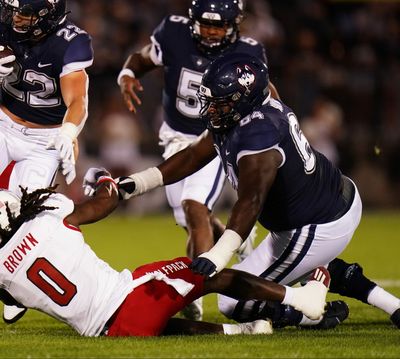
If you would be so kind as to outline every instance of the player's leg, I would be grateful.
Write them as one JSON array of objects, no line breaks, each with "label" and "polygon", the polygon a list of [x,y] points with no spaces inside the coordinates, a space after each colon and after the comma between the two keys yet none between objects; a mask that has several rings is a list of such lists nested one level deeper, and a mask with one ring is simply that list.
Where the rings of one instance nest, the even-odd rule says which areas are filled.
[{"label": "player's leg", "polygon": [[328,268],[332,275],[332,281],[330,291],[341,295],[356,299],[379,308],[387,313],[394,324],[400,329],[400,299],[394,296],[372,281],[364,275],[362,267],[357,263],[350,264],[338,258],[337,258],[330,262]]},{"label": "player's leg", "polygon": [[[261,278],[246,272],[229,269],[225,269],[218,274],[206,280],[204,284],[204,293],[210,293],[215,292],[242,301],[256,300],[265,308],[267,302],[274,302],[292,306],[303,313],[308,317],[315,320],[320,318],[324,311],[325,301],[330,281],[330,276],[328,271],[323,267],[319,267],[313,271],[310,275],[308,283],[304,287],[294,288],[281,285]],[[262,318],[273,318],[276,313],[272,311],[266,312],[254,310],[253,315],[248,317],[249,320],[254,320]]]},{"label": "player's leg", "polygon": [[[361,214],[361,201],[358,194],[354,197],[353,204],[347,213],[336,221],[320,225],[311,225],[291,231],[275,233],[269,233],[265,240],[242,262],[233,266],[233,268],[245,271],[282,284],[290,285],[297,282],[314,268],[321,266],[327,266],[329,262],[339,255],[347,245],[360,220]],[[237,301],[224,296],[219,296],[219,309],[227,316],[238,321],[247,321],[256,315],[263,312],[265,305],[259,301]]]}]

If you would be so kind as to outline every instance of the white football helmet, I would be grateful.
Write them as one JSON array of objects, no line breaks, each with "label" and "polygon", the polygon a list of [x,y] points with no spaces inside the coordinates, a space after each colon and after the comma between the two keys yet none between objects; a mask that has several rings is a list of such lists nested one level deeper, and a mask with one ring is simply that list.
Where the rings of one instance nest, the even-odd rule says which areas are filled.
[{"label": "white football helmet", "polygon": [[14,216],[18,216],[20,212],[20,199],[17,195],[10,191],[4,189],[0,189],[0,226],[4,229],[5,229],[9,226],[9,221],[6,209],[6,203],[7,203],[9,207],[11,212]]}]

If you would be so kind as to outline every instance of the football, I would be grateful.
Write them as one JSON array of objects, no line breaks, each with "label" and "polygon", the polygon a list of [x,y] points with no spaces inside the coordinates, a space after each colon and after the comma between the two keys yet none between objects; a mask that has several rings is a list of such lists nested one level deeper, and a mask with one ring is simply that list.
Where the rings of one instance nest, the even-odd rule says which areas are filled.
[{"label": "football", "polygon": [[[13,50],[8,46],[6,45],[0,45],[0,59],[2,59],[6,57],[14,54]],[[2,65],[6,67],[11,67],[13,66],[13,62],[12,62]]]}]

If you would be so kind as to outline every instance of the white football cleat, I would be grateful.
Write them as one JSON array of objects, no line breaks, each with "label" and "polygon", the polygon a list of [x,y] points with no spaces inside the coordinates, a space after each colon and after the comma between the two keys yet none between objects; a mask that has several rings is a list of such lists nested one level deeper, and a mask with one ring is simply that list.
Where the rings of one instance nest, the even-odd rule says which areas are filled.
[{"label": "white football cleat", "polygon": [[273,332],[272,322],[269,320],[256,320],[256,321],[244,323],[238,323],[237,325],[239,326],[240,330],[240,334],[272,334]]},{"label": "white football cleat", "polygon": [[201,321],[203,316],[203,300],[202,296],[191,303],[183,309],[181,311],[182,314],[185,318],[190,320]]},{"label": "white football cleat", "polygon": [[257,235],[257,226],[254,226],[251,231],[249,235],[246,239],[241,245],[237,251],[237,258],[239,262],[242,262],[254,249],[254,245]]},{"label": "white football cleat", "polygon": [[14,323],[20,319],[26,312],[28,308],[9,305],[4,305],[3,314],[3,319],[5,323],[10,324]]},{"label": "white football cleat", "polygon": [[317,267],[312,273],[307,283],[304,287],[294,288],[294,293],[292,306],[297,310],[301,311],[304,315],[311,319],[316,320],[321,318],[325,310],[326,298],[330,283],[330,275],[328,270],[323,267]]}]

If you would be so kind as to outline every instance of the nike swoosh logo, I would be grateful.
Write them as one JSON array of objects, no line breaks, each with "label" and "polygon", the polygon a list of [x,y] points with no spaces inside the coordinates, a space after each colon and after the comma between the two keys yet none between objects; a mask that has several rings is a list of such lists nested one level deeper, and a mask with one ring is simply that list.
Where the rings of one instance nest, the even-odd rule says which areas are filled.
[{"label": "nike swoosh logo", "polygon": [[38,64],[39,69],[40,68],[47,67],[52,65],[52,63],[42,64],[40,61]]},{"label": "nike swoosh logo", "polygon": [[226,150],[225,153],[227,157],[230,153],[230,151]]}]

